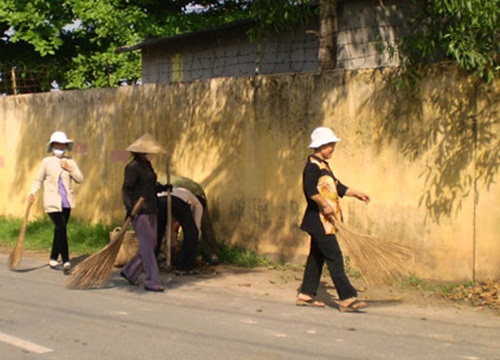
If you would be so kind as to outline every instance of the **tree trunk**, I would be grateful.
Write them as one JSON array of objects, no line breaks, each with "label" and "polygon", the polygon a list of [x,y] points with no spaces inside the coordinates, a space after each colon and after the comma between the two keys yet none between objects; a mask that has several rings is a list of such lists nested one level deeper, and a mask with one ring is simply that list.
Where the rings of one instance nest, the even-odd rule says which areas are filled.
[{"label": "tree trunk", "polygon": [[319,45],[318,59],[320,67],[323,70],[336,68],[337,64],[337,53],[336,49],[337,45],[337,0],[321,0],[320,9],[320,22]]}]

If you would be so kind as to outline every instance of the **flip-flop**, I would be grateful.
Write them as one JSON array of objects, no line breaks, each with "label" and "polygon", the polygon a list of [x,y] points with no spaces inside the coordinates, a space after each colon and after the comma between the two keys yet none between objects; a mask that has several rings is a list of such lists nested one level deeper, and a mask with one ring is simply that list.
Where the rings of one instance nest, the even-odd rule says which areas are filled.
[{"label": "flip-flop", "polygon": [[313,300],[315,299],[304,300],[300,299],[296,299],[296,305],[299,306],[304,306],[317,307],[322,308],[326,306],[324,302]]},{"label": "flip-flop", "polygon": [[358,312],[367,305],[366,304],[364,301],[355,300],[346,306],[343,306],[339,304],[339,311],[342,312]]},{"label": "flip-flop", "polygon": [[174,271],[174,274],[179,276],[183,276],[198,275],[199,273],[195,270],[178,270]]}]

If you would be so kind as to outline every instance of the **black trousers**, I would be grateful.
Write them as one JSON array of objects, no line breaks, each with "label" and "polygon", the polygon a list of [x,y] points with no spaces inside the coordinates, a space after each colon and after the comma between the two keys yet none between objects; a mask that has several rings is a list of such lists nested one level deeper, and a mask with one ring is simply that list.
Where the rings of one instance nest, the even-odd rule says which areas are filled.
[{"label": "black trousers", "polygon": [[304,273],[303,282],[301,288],[301,293],[315,296],[318,289],[324,263],[326,262],[329,271],[340,300],[344,300],[353,297],[357,297],[357,292],[350,282],[345,272],[343,257],[339,244],[335,235],[315,234],[311,234],[311,239],[310,252],[307,261]]},{"label": "black trousers", "polygon": [[50,260],[58,260],[60,254],[63,262],[64,263],[69,261],[69,254],[67,232],[67,224],[69,220],[70,216],[71,210],[70,208],[63,208],[61,212],[52,212],[48,214],[55,226],[51,253]]},{"label": "black trousers", "polygon": [[[196,263],[196,259],[199,235],[199,232],[192,213],[189,204],[174,196],[172,196],[172,217],[176,219],[179,224],[182,228],[183,234],[183,239],[180,252],[177,254],[174,265],[177,270],[188,271],[194,269]],[[157,243],[155,249],[155,253],[156,257],[160,253],[162,240],[166,230],[167,220],[167,196],[162,197],[158,197],[157,230]]]},{"label": "black trousers", "polygon": [[213,256],[220,257],[220,252],[219,247],[217,243],[215,233],[209,213],[207,205],[206,200],[202,201],[200,197],[198,197],[203,206],[203,213],[201,221],[201,230],[200,249],[203,256],[206,260],[210,261]]}]

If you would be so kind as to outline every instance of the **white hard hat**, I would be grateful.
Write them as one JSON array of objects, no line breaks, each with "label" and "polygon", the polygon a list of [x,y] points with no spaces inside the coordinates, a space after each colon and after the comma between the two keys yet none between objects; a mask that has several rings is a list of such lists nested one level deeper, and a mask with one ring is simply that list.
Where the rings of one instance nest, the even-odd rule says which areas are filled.
[{"label": "white hard hat", "polygon": [[52,134],[49,141],[46,146],[46,151],[48,152],[52,151],[52,144],[55,143],[59,143],[66,144],[67,146],[68,151],[71,151],[73,147],[73,140],[67,138],[66,134],[64,132],[60,131],[56,131],[52,133]]},{"label": "white hard hat", "polygon": [[331,129],[324,127],[318,127],[312,132],[311,137],[311,144],[307,147],[312,148],[318,148],[323,145],[327,145],[326,144],[339,142],[341,139],[336,136]]}]

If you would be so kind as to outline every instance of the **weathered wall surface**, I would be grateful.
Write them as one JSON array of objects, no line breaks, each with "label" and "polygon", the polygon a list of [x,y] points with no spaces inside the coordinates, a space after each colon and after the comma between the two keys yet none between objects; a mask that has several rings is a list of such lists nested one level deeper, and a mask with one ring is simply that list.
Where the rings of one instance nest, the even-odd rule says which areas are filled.
[{"label": "weathered wall surface", "polygon": [[[56,128],[64,131],[77,142],[73,154],[86,178],[84,184],[75,186],[77,205],[73,217],[106,222],[123,219],[124,213],[120,192],[124,166],[128,158],[123,149],[146,131],[164,143],[172,157],[172,172],[192,178],[205,186],[219,240],[243,245],[276,258],[303,261],[308,249],[308,237],[297,228],[305,207],[301,187],[301,173],[308,153],[309,133],[319,125],[330,126],[342,138],[331,161],[335,174],[347,185],[371,194],[372,202],[367,206],[351,198],[341,200],[347,223],[361,232],[379,235],[415,247],[415,258],[407,270],[419,277],[446,280],[469,280],[475,271],[478,280],[500,276],[500,214],[498,207],[500,187],[492,181],[498,170],[498,158],[487,160],[498,150],[499,120],[499,91],[475,86],[468,78],[450,68],[433,68],[419,95],[410,97],[392,90],[389,71],[328,72],[319,74],[286,75],[231,79],[217,79],[188,84],[158,85],[0,97],[0,214],[22,217],[26,198],[50,135]],[[160,177],[165,175],[166,157],[161,155],[153,163]],[[40,195],[36,207],[36,215],[43,216]]]}]

